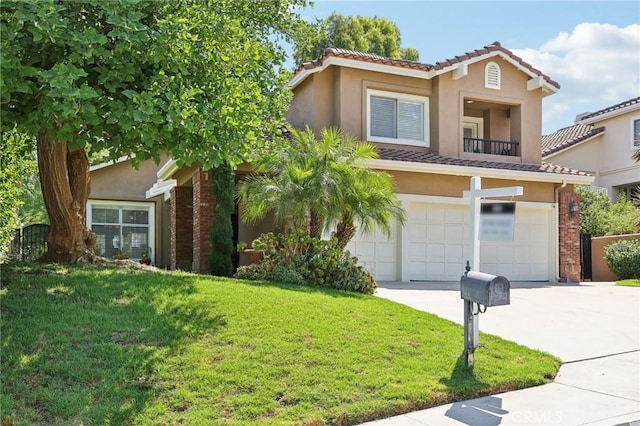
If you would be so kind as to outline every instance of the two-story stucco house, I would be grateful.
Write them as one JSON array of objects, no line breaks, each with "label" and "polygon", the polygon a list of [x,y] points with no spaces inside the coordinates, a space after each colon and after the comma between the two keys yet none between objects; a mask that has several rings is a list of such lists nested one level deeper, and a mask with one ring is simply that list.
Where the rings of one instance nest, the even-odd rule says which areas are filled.
[{"label": "two-story stucco house", "polygon": [[573,126],[566,127],[542,138],[542,150],[543,160],[587,171],[595,176],[594,187],[608,194],[614,202],[620,194],[630,199],[640,184],[640,164],[633,160],[633,153],[640,148],[640,96],[597,111],[580,115]]},{"label": "two-story stucco house", "polygon": [[[338,126],[358,139],[373,142],[380,156],[365,166],[387,171],[394,178],[399,198],[409,217],[405,226],[396,225],[390,237],[381,234],[357,235],[348,248],[380,281],[459,280],[470,254],[471,237],[469,200],[462,197],[473,176],[481,176],[483,188],[522,186],[525,192],[516,198],[514,241],[481,242],[480,271],[507,276],[510,280],[576,281],[580,278],[578,197],[573,191],[573,184],[591,184],[593,177],[580,171],[543,162],[541,156],[541,99],[558,91],[560,85],[497,43],[432,65],[337,49],[328,49],[320,59],[299,66],[291,80],[293,98],[287,119],[295,127],[309,126],[316,131],[328,126]],[[211,222],[210,175],[196,167],[180,169],[169,159],[156,173],[143,179],[149,186],[134,204],[154,212],[155,223],[150,224],[157,264],[206,272]],[[113,205],[126,210],[126,198],[121,194],[115,199],[107,181],[112,169],[124,174],[126,162],[92,171],[93,189],[88,210]],[[234,214],[237,239],[248,242],[271,227],[269,220],[254,228],[240,222]],[[88,216],[88,226],[105,225]],[[238,177],[250,170],[250,165],[238,169]]]}]

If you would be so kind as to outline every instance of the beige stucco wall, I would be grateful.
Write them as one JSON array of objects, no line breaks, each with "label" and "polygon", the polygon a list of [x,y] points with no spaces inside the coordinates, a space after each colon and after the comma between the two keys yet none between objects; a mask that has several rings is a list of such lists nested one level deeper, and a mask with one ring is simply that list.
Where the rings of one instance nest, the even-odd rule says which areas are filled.
[{"label": "beige stucco wall", "polygon": [[590,172],[595,175],[594,186],[608,188],[611,199],[615,200],[618,194],[616,186],[627,186],[633,184],[640,184],[640,164],[633,161],[632,156],[634,151],[632,147],[632,123],[634,119],[640,119],[640,108],[621,115],[593,123],[596,127],[605,126],[605,133],[590,140],[554,155],[548,157],[546,161]]},{"label": "beige stucco wall", "polygon": [[[330,66],[324,70],[310,75],[294,89],[294,98],[287,116],[290,123],[297,127],[309,124],[316,132],[327,126],[337,125],[360,140],[365,140],[367,135],[367,88],[429,97],[429,129],[430,151],[442,155],[456,157],[468,157],[476,154],[463,153],[463,118],[466,110],[467,114],[482,116],[491,124],[485,126],[483,137],[494,139],[518,141],[521,145],[521,157],[511,157],[499,156],[498,160],[536,164],[541,163],[541,127],[542,89],[526,90],[529,76],[501,58],[490,58],[468,66],[468,74],[464,77],[454,80],[452,71],[430,79],[424,79],[346,67]],[[501,90],[484,88],[485,65],[491,61],[496,62],[501,68]],[[465,99],[476,99],[496,105],[487,112],[474,112],[473,107],[465,103]]]},{"label": "beige stucco wall", "polygon": [[602,281],[615,281],[619,278],[608,267],[605,257],[605,248],[612,243],[621,240],[629,240],[631,239],[640,240],[640,234],[625,234],[627,235],[593,237],[591,241],[592,278],[593,282]]},{"label": "beige stucco wall", "polygon": [[[492,130],[495,134],[488,134],[485,125],[485,136],[494,139],[511,139],[521,143],[521,162],[535,164],[541,162],[540,144],[541,140],[541,89],[527,91],[527,82],[529,77],[508,62],[498,58],[490,58],[468,66],[468,75],[455,81],[452,73],[446,73],[437,77],[437,95],[431,109],[439,111],[432,122],[438,134],[439,140],[438,154],[447,156],[460,157],[462,153],[462,118],[464,114],[464,98],[477,99],[514,107],[510,109],[510,117],[500,115],[495,111],[490,112],[493,123]],[[484,70],[487,63],[492,61],[498,64],[501,70],[501,90],[484,88]]]},{"label": "beige stucco wall", "polygon": [[[466,176],[451,176],[435,174],[395,171],[387,171],[393,177],[398,193],[450,197],[454,197],[461,198],[464,190],[469,190],[470,184],[470,178]],[[539,202],[552,203],[556,202],[555,197],[555,190],[560,184],[532,182],[483,178],[482,185],[484,189],[504,187],[519,186],[523,186],[523,195],[513,198],[517,201]]]}]

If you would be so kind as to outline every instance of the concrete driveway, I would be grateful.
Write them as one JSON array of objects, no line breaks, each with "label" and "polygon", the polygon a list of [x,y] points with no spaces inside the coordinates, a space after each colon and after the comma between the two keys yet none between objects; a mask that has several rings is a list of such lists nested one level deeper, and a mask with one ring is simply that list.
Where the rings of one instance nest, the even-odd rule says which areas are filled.
[{"label": "concrete driveway", "polygon": [[[546,385],[454,403],[367,423],[371,426],[396,425],[467,425],[471,426],[522,425],[625,425],[640,426],[640,288],[618,287],[610,283],[558,284],[541,283],[512,283],[510,305],[490,308],[480,316],[479,325],[482,332],[493,334],[526,346],[542,350],[557,356],[564,362],[554,382]],[[458,283],[412,282],[408,283],[379,283],[377,295],[462,324],[463,310]]]},{"label": "concrete driveway", "polygon": [[[640,350],[640,288],[616,286],[612,283],[553,284],[549,283],[517,283],[511,283],[511,305],[492,307],[479,317],[479,331],[499,336],[531,348],[543,350],[557,356],[564,362],[569,362]],[[461,324],[463,317],[463,304],[460,294],[458,282],[429,282],[389,283],[381,282],[375,295],[410,306],[416,309],[429,312]]]}]

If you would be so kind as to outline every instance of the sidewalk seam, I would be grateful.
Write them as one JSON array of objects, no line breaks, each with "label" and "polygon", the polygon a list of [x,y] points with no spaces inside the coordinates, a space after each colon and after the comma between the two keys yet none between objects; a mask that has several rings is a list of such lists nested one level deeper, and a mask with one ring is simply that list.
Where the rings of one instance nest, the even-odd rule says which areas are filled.
[{"label": "sidewalk seam", "polygon": [[587,358],[576,360],[567,361],[562,363],[562,365],[588,361],[606,358],[615,356],[628,354],[636,352],[640,352],[640,349],[635,349],[633,350],[626,351],[610,354],[609,354],[598,356]]},{"label": "sidewalk seam", "polygon": [[[572,388],[590,392],[602,395],[608,396],[625,400],[639,403],[640,404],[640,400],[626,397],[617,395],[613,395],[608,393],[598,391],[577,386],[559,382],[554,381],[553,383]],[[639,406],[640,409],[640,405]]]}]

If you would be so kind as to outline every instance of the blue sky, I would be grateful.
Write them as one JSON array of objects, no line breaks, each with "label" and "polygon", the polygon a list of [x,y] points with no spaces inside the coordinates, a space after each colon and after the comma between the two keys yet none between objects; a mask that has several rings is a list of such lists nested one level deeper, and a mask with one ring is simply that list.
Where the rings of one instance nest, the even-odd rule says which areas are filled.
[{"label": "blue sky", "polygon": [[484,46],[497,40],[505,47],[561,84],[560,92],[543,99],[543,135],[573,124],[576,115],[588,111],[592,112],[635,97],[640,96],[640,2],[633,1],[351,1],[316,1],[313,6],[300,10],[301,14],[310,21],[326,17],[335,11],[344,15],[378,16],[392,20],[400,29],[403,47],[418,48],[421,63],[434,63]]}]

